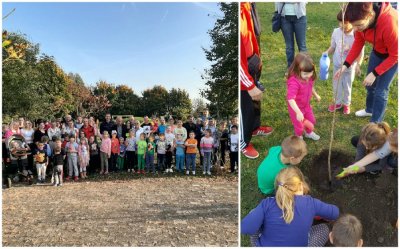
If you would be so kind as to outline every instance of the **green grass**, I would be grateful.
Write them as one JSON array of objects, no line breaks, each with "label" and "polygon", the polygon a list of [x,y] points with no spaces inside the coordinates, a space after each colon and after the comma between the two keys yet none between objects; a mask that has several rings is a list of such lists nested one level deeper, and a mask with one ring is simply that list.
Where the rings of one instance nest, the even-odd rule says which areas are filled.
[{"label": "green grass", "polygon": [[[285,45],[282,33],[272,33],[271,28],[271,21],[274,10],[274,3],[256,3],[262,26],[261,45],[261,53],[263,64],[263,69],[261,81],[266,88],[262,103],[261,124],[274,127],[274,131],[269,137],[256,137],[251,140],[260,153],[260,157],[254,161],[241,156],[241,217],[247,215],[260,201],[262,197],[258,190],[256,174],[257,168],[267,154],[268,149],[273,146],[279,145],[284,138],[295,133],[288,114],[286,100],[286,83],[284,76],[286,69],[286,62]],[[339,10],[339,3],[308,3],[307,8],[307,48],[317,66],[322,52],[329,49],[331,33],[337,26],[336,16]],[[355,154],[355,150],[350,143],[351,136],[359,134],[363,125],[368,124],[369,118],[356,118],[354,112],[365,107],[366,91],[361,82],[365,78],[367,62],[364,62],[362,66],[363,77],[356,79],[353,83],[351,114],[345,117],[341,112],[336,112],[336,122],[334,136],[333,149],[345,151]],[[315,85],[318,93],[322,98],[320,104],[313,100],[312,104],[317,123],[315,128],[317,134],[321,135],[321,139],[316,142],[306,139],[309,153],[299,166],[303,171],[308,168],[314,156],[319,154],[323,150],[329,148],[331,124],[333,115],[326,110],[333,97],[332,86],[332,69],[328,81],[317,80]],[[388,104],[385,119],[392,127],[397,126],[397,105],[398,101],[397,96],[398,90],[397,75],[391,86]],[[241,246],[250,246],[248,236],[241,236]],[[365,55],[369,55],[372,46],[366,45]]]}]

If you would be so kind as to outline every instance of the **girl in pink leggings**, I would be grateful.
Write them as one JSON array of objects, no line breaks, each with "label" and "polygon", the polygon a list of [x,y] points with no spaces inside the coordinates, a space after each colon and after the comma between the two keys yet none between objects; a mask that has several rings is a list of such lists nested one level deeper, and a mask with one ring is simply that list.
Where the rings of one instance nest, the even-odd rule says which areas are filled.
[{"label": "girl in pink leggings", "polygon": [[288,71],[287,86],[287,96],[289,116],[294,126],[295,135],[302,137],[304,130],[305,132],[305,137],[316,141],[320,139],[320,136],[313,131],[313,127],[316,122],[310,103],[312,96],[314,96],[318,102],[322,99],[317,93],[313,87],[316,76],[315,66],[311,57],[305,53],[298,53],[296,56]]}]

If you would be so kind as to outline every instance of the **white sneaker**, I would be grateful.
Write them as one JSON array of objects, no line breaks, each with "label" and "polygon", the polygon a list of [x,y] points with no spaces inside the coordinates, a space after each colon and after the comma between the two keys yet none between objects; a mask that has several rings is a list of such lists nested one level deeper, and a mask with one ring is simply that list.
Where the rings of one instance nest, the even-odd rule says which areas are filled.
[{"label": "white sneaker", "polygon": [[194,171],[192,171],[192,173],[194,176],[196,172]]},{"label": "white sneaker", "polygon": [[211,172],[209,171],[206,173],[209,175],[211,175]]},{"label": "white sneaker", "polygon": [[173,173],[173,171],[171,167],[169,171],[171,173]]},{"label": "white sneaker", "polygon": [[131,172],[131,170],[129,168],[127,172]]},{"label": "white sneaker", "polygon": [[203,171],[203,175],[207,174],[205,173],[207,172]]},{"label": "white sneaker", "polygon": [[189,170],[187,170],[186,173],[186,175],[189,175]]},{"label": "white sneaker", "polygon": [[320,138],[321,137],[314,132],[312,132],[310,133],[305,133],[305,137],[308,138],[313,139],[311,140],[318,141]]},{"label": "white sneaker", "polygon": [[368,113],[364,110],[366,109],[361,109],[363,110],[360,110],[356,112],[355,113],[356,116],[359,117],[368,117],[372,116],[372,113]]}]

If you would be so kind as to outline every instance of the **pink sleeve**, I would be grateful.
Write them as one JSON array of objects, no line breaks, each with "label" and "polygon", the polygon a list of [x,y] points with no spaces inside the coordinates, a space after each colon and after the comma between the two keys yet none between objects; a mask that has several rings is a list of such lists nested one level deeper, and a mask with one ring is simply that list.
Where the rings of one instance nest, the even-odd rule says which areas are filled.
[{"label": "pink sleeve", "polygon": [[293,77],[292,77],[288,79],[287,84],[287,100],[295,99],[298,93],[299,89],[299,84],[295,78]]}]

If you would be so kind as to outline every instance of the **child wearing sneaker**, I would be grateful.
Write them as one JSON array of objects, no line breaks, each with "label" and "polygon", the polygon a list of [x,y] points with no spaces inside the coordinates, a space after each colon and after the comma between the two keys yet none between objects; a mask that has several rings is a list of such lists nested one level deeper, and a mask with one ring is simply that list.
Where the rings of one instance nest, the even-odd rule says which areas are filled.
[{"label": "child wearing sneaker", "polygon": [[[347,69],[343,72],[340,81],[333,78],[332,84],[333,84],[333,95],[336,100],[335,103],[330,104],[327,111],[333,112],[336,110],[343,108],[343,113],[347,115],[350,114],[351,94],[352,86],[355,76],[355,74],[360,75],[361,72],[360,67],[362,62],[364,51],[364,47],[353,65]],[[326,50],[323,54],[333,54],[334,71],[333,75],[335,75],[338,70],[340,70],[354,42],[354,35],[353,28],[350,22],[344,22],[344,26],[342,23],[342,10],[337,15],[337,19],[339,23],[339,28],[334,29],[331,39],[331,44],[328,50]],[[343,46],[342,43],[342,33],[344,33],[343,36]],[[343,57],[342,54],[342,49],[343,51]]]},{"label": "child wearing sneaker", "polygon": [[48,158],[46,149],[44,147],[44,143],[40,142],[37,144],[37,148],[34,155],[34,158],[36,166],[38,179],[38,184],[41,183],[43,184],[45,182],[46,174],[46,168],[48,164]]},{"label": "child wearing sneaker", "polygon": [[168,172],[172,173],[173,171],[171,167],[172,162],[173,158],[174,144],[175,139],[175,135],[173,134],[170,126],[167,126],[165,135],[167,147],[166,148],[166,171],[164,172],[168,173]]},{"label": "child wearing sneaker", "polygon": [[125,159],[126,151],[126,144],[124,140],[124,137],[120,137],[119,139],[120,147],[120,151],[117,160],[117,169],[118,171],[122,171],[124,168]]},{"label": "child wearing sneaker", "polygon": [[65,158],[65,153],[61,146],[57,145],[56,145],[52,159],[53,159],[53,175],[55,179],[54,184],[54,186],[62,186],[63,180],[63,166]]},{"label": "child wearing sneaker", "polygon": [[68,159],[69,176],[65,179],[69,180],[74,174],[74,181],[77,181],[78,179],[79,172],[78,167],[78,149],[79,145],[75,142],[75,137],[71,136],[69,139],[69,141],[66,145],[66,151]]},{"label": "child wearing sneaker", "polygon": [[292,135],[284,139],[281,146],[276,146],[269,149],[267,157],[261,163],[257,170],[258,187],[261,192],[266,195],[270,195],[274,193],[274,182],[276,177],[281,170],[291,165],[298,165],[307,154],[307,146],[303,139],[297,136]]},{"label": "child wearing sneaker", "polygon": [[233,125],[231,128],[231,132],[229,135],[228,144],[230,151],[229,158],[230,156],[230,167],[231,173],[235,173],[235,168],[237,168],[239,166],[238,161],[238,154],[239,138],[238,129],[237,125]]},{"label": "child wearing sneaker", "polygon": [[211,175],[211,170],[210,172],[211,164],[211,157],[213,149],[214,140],[212,137],[212,131],[209,129],[207,129],[205,133],[205,136],[202,138],[200,143],[201,153],[204,158],[203,161],[203,174],[204,176],[207,172],[208,175]]},{"label": "child wearing sneaker", "polygon": [[148,171],[149,173],[151,169],[154,175],[155,173],[154,157],[156,146],[156,145],[154,142],[155,138],[153,134],[152,133],[149,137],[149,141],[147,145],[147,149],[145,158],[146,162],[147,173]]},{"label": "child wearing sneaker", "polygon": [[295,56],[294,61],[288,70],[287,87],[287,98],[289,115],[294,127],[295,135],[301,137],[305,130],[305,137],[316,141],[320,139],[320,136],[315,133],[310,127],[305,127],[303,123],[306,119],[314,125],[316,122],[310,102],[313,95],[319,103],[321,98],[314,89],[314,83],[316,79],[316,75],[315,66],[311,57],[306,53],[300,53]]},{"label": "child wearing sneaker", "polygon": [[185,145],[187,149],[186,150],[186,174],[189,175],[190,169],[191,165],[192,167],[192,174],[195,175],[196,165],[197,144],[197,139],[196,141],[195,136],[194,130],[189,133],[189,138],[186,140]]},{"label": "child wearing sneaker", "polygon": [[86,169],[89,164],[90,156],[89,148],[87,140],[84,136],[83,138],[80,138],[80,143],[78,147],[79,166],[80,170],[80,176],[82,179],[87,178],[86,172],[87,170]]},{"label": "child wearing sneaker", "polygon": [[109,164],[108,166],[108,160],[111,156],[111,139],[110,139],[108,131],[104,131],[103,136],[100,147],[100,151],[101,169],[100,174],[106,174],[110,173],[108,171]]},{"label": "child wearing sneaker", "polygon": [[145,172],[144,170],[145,162],[145,158],[147,146],[147,143],[145,139],[145,133],[141,133],[140,135],[140,139],[137,143],[137,155],[138,167],[137,174],[143,173],[142,174],[146,173]]},{"label": "child wearing sneaker", "polygon": [[111,160],[110,171],[112,172],[117,170],[117,161],[120,151],[120,143],[118,138],[117,137],[117,132],[116,130],[112,130],[111,147]]},{"label": "child wearing sneaker", "polygon": [[175,145],[176,149],[176,155],[175,159],[176,163],[176,171],[182,173],[183,173],[184,169],[185,151],[185,144],[181,134],[177,134],[176,137]]},{"label": "child wearing sneaker", "polygon": [[165,160],[167,144],[164,133],[160,133],[159,135],[159,139],[157,142],[157,171],[161,172],[164,170],[165,166]]},{"label": "child wearing sneaker", "polygon": [[134,168],[135,164],[136,144],[135,132],[134,130],[130,130],[129,133],[129,137],[126,139],[127,145],[126,149],[127,163],[128,172],[132,172],[133,173],[135,172]]}]

